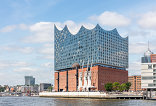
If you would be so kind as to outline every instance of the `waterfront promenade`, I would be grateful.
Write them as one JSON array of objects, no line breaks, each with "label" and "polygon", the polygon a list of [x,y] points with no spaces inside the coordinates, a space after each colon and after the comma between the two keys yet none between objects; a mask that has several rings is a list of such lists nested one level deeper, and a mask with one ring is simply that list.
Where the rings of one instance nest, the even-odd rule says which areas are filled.
[{"label": "waterfront promenade", "polygon": [[40,92],[39,95],[41,97],[51,97],[66,98],[88,98],[103,99],[144,99],[144,97],[142,93],[131,93],[127,92],[123,93],[114,93],[98,92]]}]

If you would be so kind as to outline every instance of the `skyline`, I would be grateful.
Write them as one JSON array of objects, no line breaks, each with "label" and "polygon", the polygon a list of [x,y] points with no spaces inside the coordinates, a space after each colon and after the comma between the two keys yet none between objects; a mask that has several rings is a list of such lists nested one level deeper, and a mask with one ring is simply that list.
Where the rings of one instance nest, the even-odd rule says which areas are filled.
[{"label": "skyline", "polygon": [[24,76],[30,75],[36,77],[36,83],[48,82],[53,83],[54,77],[54,64],[53,66],[54,58],[54,38],[54,24],[61,29],[66,25],[69,27],[69,31],[74,34],[78,31],[81,25],[89,29],[94,28],[98,23],[104,30],[111,30],[117,28],[119,34],[123,37],[129,36],[129,70],[128,68],[129,75],[137,75],[141,74],[141,58],[145,52],[148,48],[148,40],[150,43],[150,49],[152,52],[156,52],[156,47],[153,45],[156,45],[156,30],[155,32],[156,24],[156,6],[155,8],[156,1],[148,0],[149,1],[143,0],[131,1],[117,0],[119,1],[113,0],[108,1],[104,0],[94,1],[85,0],[87,1],[78,0],[80,1],[64,0],[47,0],[46,2],[41,0],[37,1],[33,0],[24,0],[20,1],[16,0],[12,1],[10,0],[1,1],[0,8],[1,21],[0,28],[0,40],[1,38],[0,47],[0,85],[6,84],[11,85],[24,84]]}]

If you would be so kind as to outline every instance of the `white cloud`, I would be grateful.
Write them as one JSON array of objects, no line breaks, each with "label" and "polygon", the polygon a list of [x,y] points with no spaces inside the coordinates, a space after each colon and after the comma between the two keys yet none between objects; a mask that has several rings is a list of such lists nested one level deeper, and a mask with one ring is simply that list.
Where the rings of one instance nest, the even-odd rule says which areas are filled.
[{"label": "white cloud", "polygon": [[63,29],[65,25],[67,25],[69,29],[69,31],[73,34],[77,33],[82,25],[84,25],[84,27],[89,28],[89,29],[95,27],[93,24],[85,23],[80,23],[78,24],[73,21],[69,20],[67,21],[63,22],[65,23],[55,22],[41,22],[34,24],[29,27],[29,29],[31,33],[31,35],[24,38],[23,41],[27,43],[38,43],[51,42],[51,44],[54,40],[54,23],[60,31],[61,29],[62,31],[62,27]]},{"label": "white cloud", "polygon": [[0,49],[8,51],[13,51],[18,52],[16,51],[27,54],[32,53],[34,49],[31,47],[20,47],[13,45],[15,46],[12,45],[10,46],[8,46],[0,47]]},{"label": "white cloud", "polygon": [[23,24],[19,24],[18,27],[23,30],[25,30],[29,28],[27,25]]},{"label": "white cloud", "polygon": [[130,19],[129,19],[126,17],[122,15],[115,12],[106,11],[104,12],[98,16],[97,15],[89,17],[90,20],[95,21],[102,25],[112,26],[115,27],[122,26],[126,26],[130,24]]},{"label": "white cloud", "polygon": [[50,60],[54,59],[54,55],[46,55],[44,56],[43,57],[43,58],[50,59]]},{"label": "white cloud", "polygon": [[[83,25],[85,28],[90,29],[94,28],[95,26],[95,25],[88,23],[75,23],[74,21],[69,20],[65,21],[62,25],[64,26],[67,25],[69,30],[72,34],[76,34],[80,29],[81,26]],[[61,27],[60,25],[59,27]]]},{"label": "white cloud", "polygon": [[147,49],[147,44],[143,43],[132,43],[134,44],[130,44],[129,47],[129,53],[132,54],[141,54],[142,53],[143,54]]},{"label": "white cloud", "polygon": [[54,53],[53,54],[54,50],[54,48],[51,44],[51,48],[49,45],[48,48],[46,44],[45,46],[42,46],[44,47],[39,49],[39,53],[49,55],[53,55]]},{"label": "white cloud", "polygon": [[37,52],[41,54],[42,56],[39,57],[41,58],[53,60],[54,58],[54,44],[50,43],[47,43],[45,44],[41,47],[39,48]]},{"label": "white cloud", "polygon": [[28,63],[23,61],[0,61],[0,69],[5,69],[19,67],[23,67],[32,66],[32,63]]},{"label": "white cloud", "polygon": [[19,48],[19,50],[20,52],[28,54],[28,53],[32,53],[34,49],[31,47],[25,47],[23,48]]},{"label": "white cloud", "polygon": [[[29,27],[29,29],[32,34],[31,35],[24,38],[23,41],[27,43],[38,43],[49,42],[53,42],[54,38],[53,33],[54,35],[54,30],[53,32],[54,27],[54,23],[52,22],[41,22],[34,24]],[[57,25],[57,22],[56,23]]]},{"label": "white cloud", "polygon": [[46,62],[48,63],[43,63],[41,66],[48,68],[51,68],[52,69],[53,67],[53,63],[51,62]]},{"label": "white cloud", "polygon": [[0,32],[10,32],[14,30],[14,28],[15,30],[17,26],[15,25],[9,25],[11,26],[7,26],[1,29],[0,28]]},{"label": "white cloud", "polygon": [[32,66],[32,63],[29,63],[20,61],[18,62],[14,62],[10,65],[16,67],[21,67]]},{"label": "white cloud", "polygon": [[16,29],[19,29],[24,30],[28,29],[28,26],[24,24],[20,24],[16,25],[9,25],[4,27],[0,29],[0,32],[10,32]]},{"label": "white cloud", "polygon": [[4,69],[9,67],[11,65],[1,62],[0,63],[0,69]]},{"label": "white cloud", "polygon": [[47,32],[47,31],[51,30],[51,28],[53,24],[52,22],[40,22],[35,24],[34,24],[30,26],[30,30],[33,32],[43,32],[43,31]]},{"label": "white cloud", "polygon": [[[144,42],[140,42],[136,43],[133,43],[129,44],[129,53],[132,54],[138,54],[143,55],[145,51],[146,52],[148,49],[148,44]],[[152,51],[156,50],[155,44],[154,46],[153,43],[149,45],[151,46],[149,47],[151,51]]]},{"label": "white cloud", "polygon": [[39,71],[39,70],[35,68],[25,67],[20,67],[22,68],[17,68],[12,71],[19,72],[32,72]]},{"label": "white cloud", "polygon": [[138,22],[139,25],[144,28],[151,28],[156,29],[156,12],[150,12],[143,14]]}]

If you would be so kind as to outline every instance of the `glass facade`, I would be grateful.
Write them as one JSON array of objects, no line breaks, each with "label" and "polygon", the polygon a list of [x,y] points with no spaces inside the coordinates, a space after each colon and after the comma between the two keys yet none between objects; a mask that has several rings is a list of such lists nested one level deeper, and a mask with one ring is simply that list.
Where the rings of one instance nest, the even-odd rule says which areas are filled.
[{"label": "glass facade", "polygon": [[118,33],[116,29],[110,30],[112,31],[107,31],[103,29],[97,24],[96,27],[90,30],[82,26],[77,34],[74,35],[70,33],[66,25],[63,30],[58,30],[55,25],[55,27],[54,31],[55,45],[55,64],[55,70],[57,70],[69,68],[75,63],[79,63],[81,66],[84,62],[84,64],[87,64],[89,60],[89,64],[94,63],[100,63],[124,68],[128,68],[128,37],[124,38],[121,37]]},{"label": "glass facade", "polygon": [[34,76],[25,76],[25,85],[35,85],[35,78],[32,77]]},{"label": "glass facade", "polygon": [[152,53],[148,47],[148,50],[144,53],[144,57],[141,58],[141,63],[151,63],[152,61],[151,60],[151,56],[153,53],[153,51]]}]

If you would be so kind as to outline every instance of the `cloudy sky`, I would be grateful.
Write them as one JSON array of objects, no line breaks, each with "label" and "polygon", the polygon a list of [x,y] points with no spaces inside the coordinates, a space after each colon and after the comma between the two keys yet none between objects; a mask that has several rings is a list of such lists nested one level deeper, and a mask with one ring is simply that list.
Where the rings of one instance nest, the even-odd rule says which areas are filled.
[{"label": "cloudy sky", "polygon": [[24,75],[33,75],[36,79],[36,83],[44,82],[48,82],[53,83],[54,63],[54,32],[53,27],[55,23],[60,29],[67,25],[72,33],[76,33],[83,24],[86,28],[93,29],[97,23],[106,30],[117,28],[119,34],[123,37],[129,36],[129,75],[140,75],[140,59],[143,54],[147,49],[147,42],[150,41],[150,49],[154,52],[156,52],[156,0],[91,0],[28,0],[0,0],[0,85],[8,84],[9,85],[24,84]]}]

